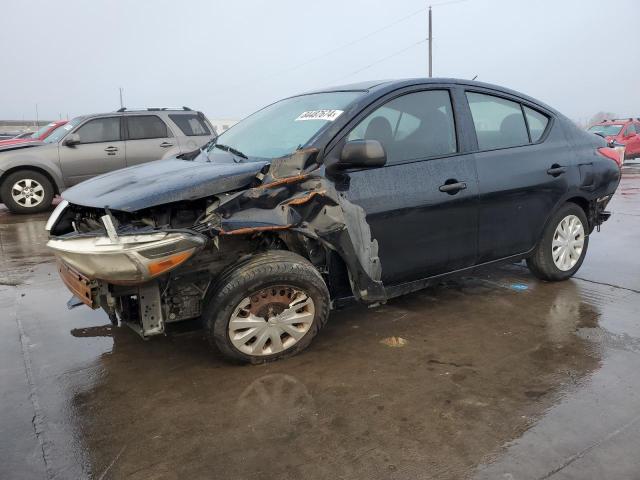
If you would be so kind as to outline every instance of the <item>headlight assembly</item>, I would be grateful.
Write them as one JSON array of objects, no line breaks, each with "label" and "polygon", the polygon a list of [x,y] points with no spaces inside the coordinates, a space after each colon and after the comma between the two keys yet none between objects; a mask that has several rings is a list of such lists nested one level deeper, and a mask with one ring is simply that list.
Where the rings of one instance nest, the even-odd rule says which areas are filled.
[{"label": "headlight assembly", "polygon": [[107,236],[51,239],[47,245],[60,260],[90,279],[104,280],[108,283],[130,285],[144,283],[175,268],[186,261],[205,244],[204,238],[196,234],[181,232],[154,232],[154,233],[134,235],[119,235],[115,241]]}]

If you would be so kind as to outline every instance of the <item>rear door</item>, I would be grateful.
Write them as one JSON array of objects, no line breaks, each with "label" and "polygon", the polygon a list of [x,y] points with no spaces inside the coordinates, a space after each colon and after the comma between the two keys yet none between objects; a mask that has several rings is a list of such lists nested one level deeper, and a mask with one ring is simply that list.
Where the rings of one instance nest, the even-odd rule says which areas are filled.
[{"label": "rear door", "polygon": [[172,133],[163,120],[157,115],[150,114],[148,115],[128,115],[124,117],[126,128],[126,160],[127,166],[131,166],[157,160],[179,154],[180,150],[179,145]]},{"label": "rear door", "polygon": [[[387,165],[381,168],[360,170],[350,173],[349,187],[345,194],[349,200],[363,207],[374,238],[378,241],[383,283],[399,284],[471,266],[475,263],[477,251],[477,218],[478,196],[473,155],[461,154],[456,132],[450,91],[445,88],[415,91],[394,97],[367,115],[344,140],[373,139],[381,142],[387,153]],[[334,150],[340,152],[341,143]]]},{"label": "rear door", "polygon": [[79,135],[81,143],[71,146],[67,146],[60,144],[59,149],[60,162],[66,185],[71,186],[99,174],[105,173],[125,167],[125,144],[122,131],[121,116],[110,116],[90,119],[77,127],[73,132]]},{"label": "rear door", "polygon": [[523,101],[491,91],[467,90],[466,95],[476,137],[478,152],[475,156],[478,175],[480,199],[479,216],[479,255],[478,264],[526,252],[533,248],[539,239],[547,218],[561,198],[567,193],[569,184],[579,184],[579,175],[568,144],[560,125],[554,122],[551,114]]},{"label": "rear door", "polygon": [[182,153],[196,150],[208,142],[213,138],[214,134],[211,126],[202,113],[198,112],[169,113],[169,118],[176,126],[178,130],[176,133],[178,136]]}]

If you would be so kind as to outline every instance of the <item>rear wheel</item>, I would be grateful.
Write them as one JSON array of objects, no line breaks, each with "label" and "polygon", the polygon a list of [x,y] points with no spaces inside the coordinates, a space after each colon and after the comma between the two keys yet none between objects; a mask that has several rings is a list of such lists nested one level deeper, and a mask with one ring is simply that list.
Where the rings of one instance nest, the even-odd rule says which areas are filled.
[{"label": "rear wheel", "polygon": [[330,300],[328,291],[323,279],[314,266],[300,255],[286,251],[269,251],[255,256],[230,268],[221,277],[206,304],[203,317],[209,339],[227,358],[252,363],[264,363],[296,354],[308,346],[328,318]]},{"label": "rear wheel", "polygon": [[588,221],[582,208],[573,203],[567,203],[555,214],[545,228],[541,239],[532,256],[527,260],[527,264],[532,273],[543,280],[554,281],[566,280],[575,274],[582,264],[586,254],[589,240],[588,233]]},{"label": "rear wheel", "polygon": [[29,170],[21,170],[12,173],[5,178],[0,189],[0,197],[10,211],[14,213],[36,213],[49,210],[54,194],[53,186],[47,177],[41,173]]}]

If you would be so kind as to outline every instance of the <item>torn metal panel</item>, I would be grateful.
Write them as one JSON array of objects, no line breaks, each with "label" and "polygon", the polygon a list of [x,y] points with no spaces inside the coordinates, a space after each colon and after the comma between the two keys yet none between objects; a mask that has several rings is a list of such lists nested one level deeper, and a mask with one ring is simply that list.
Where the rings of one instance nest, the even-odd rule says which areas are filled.
[{"label": "torn metal panel", "polygon": [[385,290],[381,281],[381,266],[378,254],[378,245],[366,220],[366,214],[361,207],[350,202],[336,190],[332,183],[320,174],[319,165],[315,162],[317,149],[299,150],[290,156],[274,160],[265,172],[260,185],[240,192],[223,196],[214,212],[219,224],[212,224],[213,233],[219,235],[253,234],[268,231],[290,230],[318,240],[327,247],[336,251],[346,264],[350,274],[354,295],[365,302],[374,302],[386,299]]}]

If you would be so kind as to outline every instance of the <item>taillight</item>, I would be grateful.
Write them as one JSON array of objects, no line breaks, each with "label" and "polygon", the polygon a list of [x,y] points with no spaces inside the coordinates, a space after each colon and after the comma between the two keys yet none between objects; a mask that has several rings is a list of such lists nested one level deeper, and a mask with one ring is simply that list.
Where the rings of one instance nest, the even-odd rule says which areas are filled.
[{"label": "taillight", "polygon": [[607,147],[601,147],[597,149],[599,154],[614,161],[620,168],[622,165],[622,157],[621,153],[617,150],[613,148]]}]

